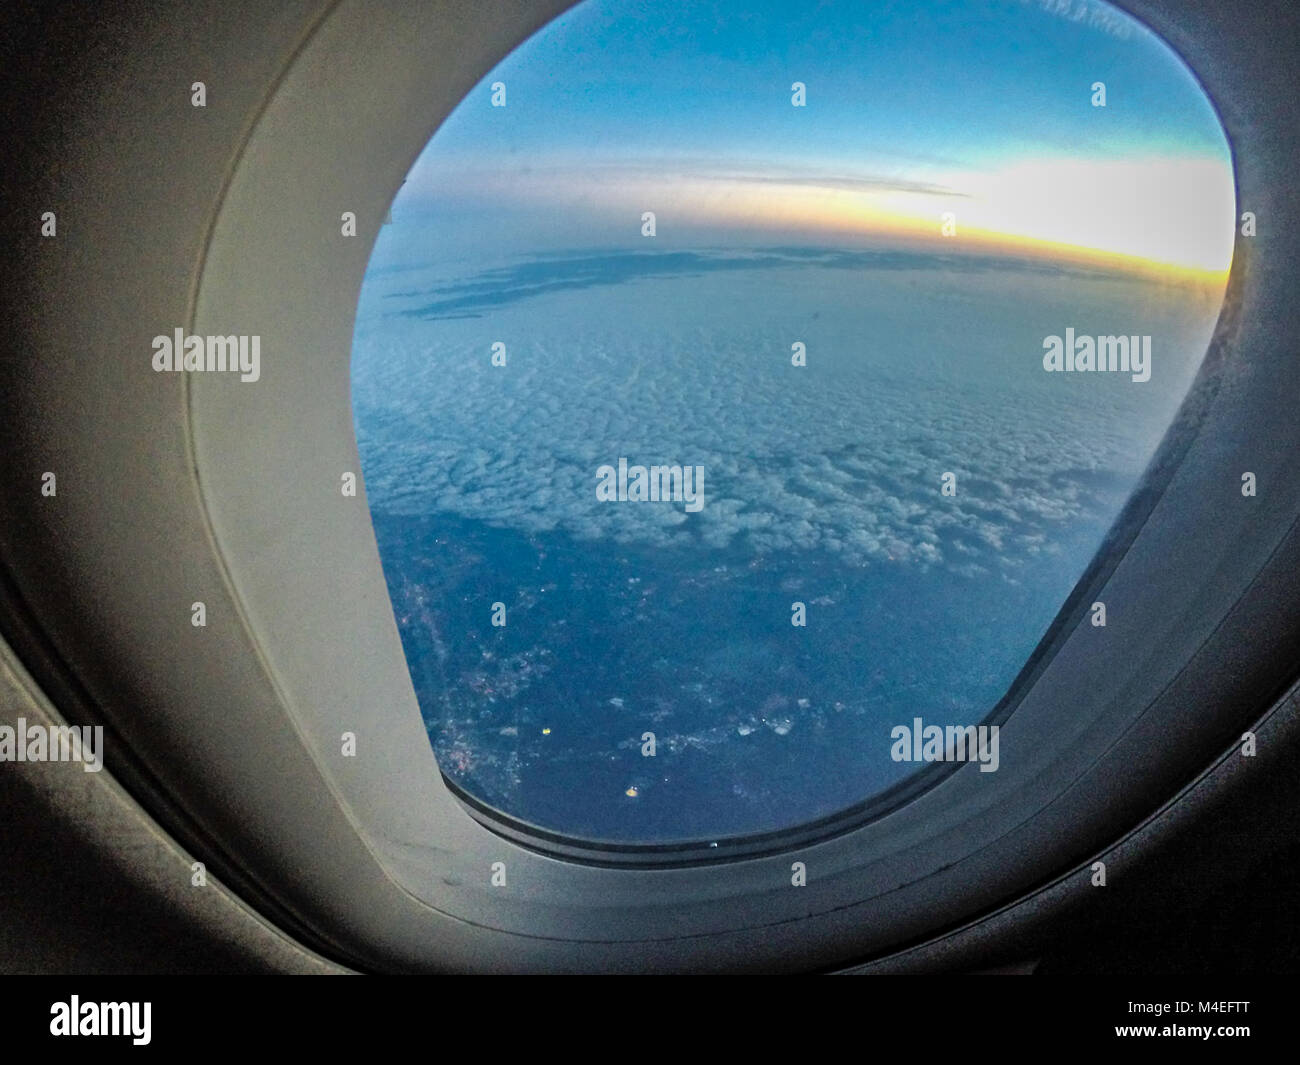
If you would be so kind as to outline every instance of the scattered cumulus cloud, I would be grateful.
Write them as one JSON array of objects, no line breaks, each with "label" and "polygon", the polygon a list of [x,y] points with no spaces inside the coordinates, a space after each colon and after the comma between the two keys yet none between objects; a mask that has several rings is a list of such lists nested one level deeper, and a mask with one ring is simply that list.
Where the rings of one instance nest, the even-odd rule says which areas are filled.
[{"label": "scattered cumulus cloud", "polygon": [[[615,256],[536,259],[449,283],[409,273],[372,279],[362,299],[354,354],[354,400],[370,505],[394,513],[447,512],[536,534],[560,530],[584,540],[725,549],[742,543],[755,553],[825,549],[851,564],[916,565],[973,576],[1049,550],[1079,528],[1108,524],[1145,466],[1203,355],[1216,310],[1094,273],[984,261],[962,265],[927,256],[763,252],[761,271],[741,256]],[[1041,370],[1042,337],[1092,324],[1097,332],[1151,332],[1156,338],[1154,379],[1142,385],[1116,375],[1048,375]],[[678,505],[599,502],[596,468],[624,457],[631,463],[703,465],[705,507],[692,515]],[[490,347],[497,339],[507,344],[507,367],[490,365]],[[790,366],[790,344],[807,344],[808,366]],[[957,496],[939,494],[945,471],[957,476]]]}]

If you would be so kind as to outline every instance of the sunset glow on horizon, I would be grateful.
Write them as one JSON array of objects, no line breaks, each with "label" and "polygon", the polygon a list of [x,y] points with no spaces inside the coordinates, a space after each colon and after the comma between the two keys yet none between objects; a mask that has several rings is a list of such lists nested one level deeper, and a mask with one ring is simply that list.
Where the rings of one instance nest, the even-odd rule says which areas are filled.
[{"label": "sunset glow on horizon", "polygon": [[[1169,47],[1119,10],[1088,0],[1092,21],[1068,21],[1027,0],[919,0],[904,7],[888,3],[653,3],[632,7],[617,0],[586,0],[547,26],[486,76],[430,140],[395,207],[431,215],[451,254],[615,246],[638,237],[642,212],[657,215],[657,247],[747,244],[769,237],[834,245],[870,243],[1067,259],[1197,281],[1223,280],[1231,264],[1237,214],[1231,153],[1217,116],[1195,79]],[[508,97],[491,104],[493,85],[505,87]]]},{"label": "sunset glow on horizon", "polygon": [[[887,244],[937,246],[953,252],[972,251],[1071,258],[1103,265],[1146,269],[1201,280],[1223,279],[1230,268],[1234,237],[1235,195],[1230,171],[1213,158],[1154,157],[1136,160],[1099,161],[1062,159],[1024,161],[995,170],[941,173],[924,183],[816,173],[756,174],[719,166],[706,170],[667,163],[580,168],[575,162],[534,159],[525,171],[461,170],[441,186],[441,194],[452,202],[509,205],[517,209],[608,219],[611,227],[651,207],[677,231],[727,230],[734,235],[772,233],[801,234],[821,242],[877,240]],[[955,234],[945,237],[942,226],[949,212],[954,218]]]}]

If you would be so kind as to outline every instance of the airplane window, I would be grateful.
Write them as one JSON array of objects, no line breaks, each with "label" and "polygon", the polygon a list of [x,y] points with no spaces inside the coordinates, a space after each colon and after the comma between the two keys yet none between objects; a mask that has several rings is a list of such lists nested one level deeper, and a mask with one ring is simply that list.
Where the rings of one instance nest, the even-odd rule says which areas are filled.
[{"label": "airplane window", "polygon": [[[1220,314],[1236,214],[1229,146],[1207,97],[1174,51],[1129,16],[1103,2],[1024,0],[653,3],[587,0],[526,41],[465,96],[416,161],[379,236],[361,291],[353,349],[353,407],[368,502],[408,666],[440,770],[465,795],[520,822],[566,836],[628,845],[724,839],[788,829],[878,797],[935,763],[975,762],[988,774],[1009,756],[988,720],[1099,549],[1187,392]],[[1079,623],[1104,626],[1104,604],[1085,604]]]}]

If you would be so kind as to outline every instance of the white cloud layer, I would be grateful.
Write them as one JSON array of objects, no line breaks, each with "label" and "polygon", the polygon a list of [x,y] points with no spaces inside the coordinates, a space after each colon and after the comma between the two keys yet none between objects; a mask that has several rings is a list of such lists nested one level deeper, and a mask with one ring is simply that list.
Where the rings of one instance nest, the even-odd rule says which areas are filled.
[{"label": "white cloud layer", "polygon": [[[776,269],[718,271],[573,287],[463,313],[482,316],[429,321],[413,316],[441,286],[428,272],[408,271],[368,279],[360,308],[354,352],[354,398],[367,492],[373,508],[392,513],[448,512],[531,533],[560,529],[584,540],[773,551],[825,548],[853,564],[933,565],[972,575],[1053,548],[1068,531],[1111,520],[1153,452],[1203,356],[1217,313],[1217,296],[1125,280],[935,269],[862,271],[795,265]],[[1153,334],[1152,381],[1134,384],[1126,375],[1045,374],[1041,340],[1069,326],[1084,334]],[[595,469],[623,456],[631,463],[687,463],[705,467],[705,507],[688,516],[680,505],[598,502]],[[793,342],[807,344],[808,366],[790,365]],[[958,475],[954,499],[939,494],[944,472]],[[491,366],[491,345],[507,345],[506,367]]]}]

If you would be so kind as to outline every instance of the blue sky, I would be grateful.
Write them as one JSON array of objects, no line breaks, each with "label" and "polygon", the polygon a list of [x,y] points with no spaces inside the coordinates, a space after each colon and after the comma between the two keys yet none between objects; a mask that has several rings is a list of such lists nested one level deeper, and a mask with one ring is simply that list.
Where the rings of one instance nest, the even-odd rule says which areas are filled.
[{"label": "blue sky", "polygon": [[[396,206],[443,213],[448,229],[482,230],[484,211],[518,240],[529,233],[538,247],[603,242],[604,229],[642,208],[665,212],[668,235],[692,229],[714,239],[728,231],[777,227],[821,236],[918,235],[951,207],[974,235],[1005,234],[1215,270],[1227,267],[1234,214],[1228,148],[1211,107],[1187,69],[1166,45],[1108,4],[1069,0],[1082,22],[1043,10],[1045,0],[757,0],[710,0],[676,3],[588,0],[538,32],[489,74],[442,126],[414,168]],[[490,107],[490,84],[507,86],[507,107]],[[791,106],[791,84],[806,83],[808,107]],[[1091,85],[1106,82],[1107,107],[1093,108]]]}]

